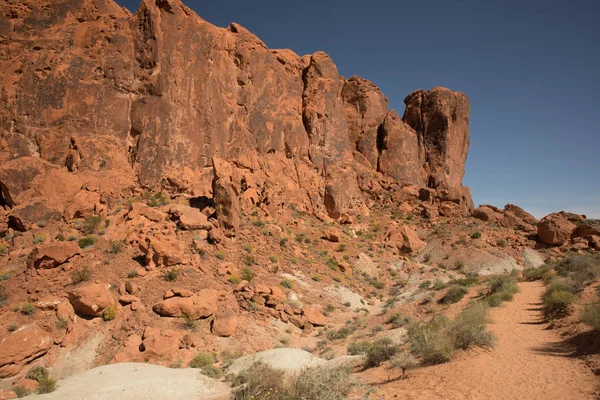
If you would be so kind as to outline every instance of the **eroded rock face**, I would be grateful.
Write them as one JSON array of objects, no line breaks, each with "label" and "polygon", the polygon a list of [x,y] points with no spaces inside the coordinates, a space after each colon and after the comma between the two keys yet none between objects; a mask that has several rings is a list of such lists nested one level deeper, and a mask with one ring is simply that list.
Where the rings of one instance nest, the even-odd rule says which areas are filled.
[{"label": "eroded rock face", "polygon": [[217,302],[221,293],[212,289],[206,289],[201,291],[197,294],[189,297],[172,297],[162,301],[155,305],[153,308],[155,312],[163,316],[174,317],[181,317],[184,313],[193,319],[206,318],[214,314],[217,310]]},{"label": "eroded rock face", "polygon": [[37,324],[33,323],[19,328],[15,331],[4,336],[0,341],[0,378],[4,378],[15,375],[20,372],[25,365],[32,360],[43,355],[52,347],[53,343],[52,337],[44,330],[40,328]]},{"label": "eroded rock face", "polygon": [[104,283],[95,283],[82,286],[72,290],[68,293],[68,297],[71,304],[76,312],[81,315],[91,317],[98,317],[102,316],[103,310],[114,304],[108,288],[109,285]]},{"label": "eroded rock face", "polygon": [[537,234],[540,240],[545,243],[551,245],[561,245],[567,242],[576,227],[572,222],[560,213],[554,213],[546,216],[537,224]]},{"label": "eroded rock face", "polygon": [[[3,107],[0,111],[0,163],[0,206],[30,208],[14,210],[13,224],[25,229],[37,219],[72,218],[102,212],[102,199],[118,196],[139,182],[146,187],[164,186],[174,191],[213,194],[219,222],[227,235],[232,236],[239,226],[239,207],[263,204],[275,213],[294,203],[313,213],[340,220],[353,213],[363,212],[364,192],[380,188],[375,177],[379,171],[404,185],[417,185],[440,189],[460,189],[469,140],[468,126],[469,108],[467,96],[442,88],[415,92],[406,99],[407,107],[402,120],[389,110],[386,96],[371,82],[356,76],[345,81],[329,56],[321,52],[301,57],[289,50],[269,50],[261,40],[237,23],[225,29],[210,25],[178,0],[143,1],[135,14],[131,14],[111,0],[58,0],[50,11],[43,2],[31,1],[27,7],[5,2],[0,5],[0,13],[11,16],[0,28],[0,37],[10,36],[10,51],[2,64],[6,72],[0,80]],[[47,198],[46,194],[34,190],[25,195],[37,176],[46,176],[51,169],[71,177],[72,185],[51,185],[70,190],[34,213],[34,198]],[[260,179],[252,182],[231,182],[219,166],[232,161]],[[209,175],[215,175],[211,189]]]},{"label": "eroded rock face", "polygon": [[48,269],[55,268],[64,263],[76,255],[81,253],[80,247],[74,242],[58,242],[40,245],[33,250],[29,258],[29,265],[36,269]]}]

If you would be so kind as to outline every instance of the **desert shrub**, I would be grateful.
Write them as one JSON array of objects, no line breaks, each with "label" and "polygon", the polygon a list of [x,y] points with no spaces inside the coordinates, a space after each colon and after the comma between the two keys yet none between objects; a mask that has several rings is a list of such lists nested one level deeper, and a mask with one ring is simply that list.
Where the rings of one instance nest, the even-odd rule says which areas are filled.
[{"label": "desert shrub", "polygon": [[68,320],[67,320],[63,318],[59,318],[56,323],[56,327],[59,329],[63,329],[67,328],[68,324]]},{"label": "desert shrub", "polygon": [[229,282],[233,284],[238,284],[240,283],[242,279],[237,275],[236,274],[232,274],[228,279]]},{"label": "desert shrub", "polygon": [[477,239],[481,238],[482,234],[478,231],[470,235],[471,239]]},{"label": "desert shrub", "polygon": [[427,263],[431,260],[431,255],[430,253],[426,253],[423,258],[423,260],[426,264]]},{"label": "desert shrub", "polygon": [[30,303],[27,303],[21,307],[21,313],[25,315],[32,315],[35,311],[36,309],[34,305]]},{"label": "desert shrub", "polygon": [[90,247],[94,245],[97,239],[98,238],[94,235],[86,235],[86,236],[80,239],[79,238],[78,244],[81,249],[84,249]]},{"label": "desert shrub", "polygon": [[171,201],[169,195],[161,191],[153,195],[148,194],[150,193],[145,193],[146,200],[146,204],[151,207],[159,207],[165,205],[170,204]]},{"label": "desert shrub", "polygon": [[36,244],[38,244],[44,242],[46,240],[46,236],[44,234],[40,234],[38,235],[34,235],[33,239],[33,243]]},{"label": "desert shrub", "polygon": [[406,375],[406,370],[414,367],[418,365],[418,362],[415,357],[411,354],[407,352],[402,352],[397,354],[391,358],[390,362],[390,366],[395,369],[401,369],[402,373],[401,379],[405,379]]},{"label": "desert shrub", "polygon": [[48,371],[45,367],[41,366],[37,366],[32,368],[27,372],[26,377],[28,379],[34,380],[38,382],[49,377],[49,375]]},{"label": "desert shrub", "polygon": [[512,301],[513,297],[514,296],[510,293],[506,292],[498,292],[500,293],[495,293],[490,295],[486,297],[486,301],[489,306],[492,307],[496,307],[500,306],[503,302],[508,301]]},{"label": "desert shrub", "polygon": [[8,296],[5,289],[3,285],[0,285],[0,307],[2,307],[3,306],[5,301],[7,300]]},{"label": "desert shrub", "polygon": [[600,303],[596,303],[594,304],[586,305],[583,312],[582,317],[582,321],[597,331],[600,331]]},{"label": "desert shrub", "polygon": [[122,241],[114,240],[110,240],[110,253],[113,254],[117,254],[121,252],[124,246],[124,242]]},{"label": "desert shrub", "polygon": [[464,278],[454,279],[453,279],[448,283],[451,285],[458,285],[467,287],[475,285],[479,283],[479,282],[478,278],[476,274],[468,273],[467,273]]},{"label": "desert shrub", "polygon": [[446,288],[446,284],[442,281],[440,279],[436,279],[433,283],[432,288],[437,291],[441,290],[445,288]]},{"label": "desert shrub", "polygon": [[366,355],[365,367],[369,368],[379,366],[384,362],[388,360],[396,354],[398,350],[398,345],[394,344],[391,339],[387,338],[383,338],[374,342],[367,352]]},{"label": "desert shrub", "polygon": [[45,378],[40,381],[39,380],[39,384],[37,392],[40,394],[45,394],[53,392],[56,390],[57,384],[56,380],[55,380],[51,378]]},{"label": "desert shrub", "polygon": [[600,254],[590,255],[571,254],[554,265],[555,270],[557,271],[558,275],[570,278],[574,286],[575,292],[579,292],[590,282],[600,275]]},{"label": "desert shrub", "polygon": [[215,251],[215,257],[221,260],[225,259],[225,253],[221,251],[217,251],[216,253]]},{"label": "desert shrub", "polygon": [[575,297],[573,293],[562,289],[556,289],[548,288],[543,296],[544,313],[547,318],[551,319],[564,316],[569,313],[569,305],[575,301]]},{"label": "desert shrub", "polygon": [[466,287],[457,285],[452,285],[448,290],[444,296],[439,300],[440,303],[445,304],[452,304],[457,302],[461,300],[468,292]]},{"label": "desert shrub", "polygon": [[133,269],[129,271],[127,275],[128,278],[134,278],[138,276],[138,274],[137,270]]},{"label": "desert shrub", "polygon": [[96,216],[91,216],[85,219],[84,223],[83,224],[83,229],[86,234],[91,234],[96,233],[99,229],[102,223],[102,217],[95,215]]},{"label": "desert shrub", "polygon": [[173,369],[177,369],[181,368],[182,364],[182,360],[180,359],[178,359],[170,363],[168,367]]},{"label": "desert shrub", "polygon": [[522,271],[523,280],[528,281],[533,281],[543,279],[549,272],[553,270],[552,266],[545,264],[537,268],[527,268]]},{"label": "desert shrub", "polygon": [[89,281],[91,279],[92,275],[87,266],[83,266],[81,269],[77,269],[72,271],[70,275],[71,278],[74,284],[77,284],[85,281]]},{"label": "desert shrub", "polygon": [[213,365],[207,365],[200,368],[200,372],[204,375],[214,379],[218,379],[222,377],[223,373],[221,369]]},{"label": "desert shrub", "polygon": [[419,288],[424,289],[429,289],[427,288],[431,287],[432,283],[430,280],[427,280],[420,283]]},{"label": "desert shrub", "polygon": [[174,268],[169,270],[168,270],[164,272],[163,278],[165,281],[172,282],[176,281],[179,275],[179,270],[178,270]]},{"label": "desert shrub", "polygon": [[398,313],[394,313],[388,320],[387,323],[392,324],[393,328],[398,328],[409,325],[413,322],[413,320],[411,316]]},{"label": "desert shrub", "polygon": [[253,251],[254,247],[250,244],[245,244],[243,247],[243,248],[247,253],[251,253]]},{"label": "desert shrub", "polygon": [[293,285],[293,283],[292,281],[288,279],[285,279],[280,282],[280,284],[281,286],[288,289],[292,289]]},{"label": "desert shrub", "polygon": [[17,330],[18,328],[19,327],[15,324],[13,323],[9,325],[7,329],[9,332],[13,332]]},{"label": "desert shrub", "polygon": [[242,257],[242,262],[247,266],[252,266],[256,264],[256,260],[255,257],[254,257],[249,254],[247,254]]},{"label": "desert shrub", "polygon": [[517,279],[513,276],[497,276],[491,278],[488,282],[488,295],[486,299],[489,306],[496,307],[505,301],[510,301],[513,299],[513,295],[519,292],[519,289],[517,283]]},{"label": "desert shrub", "polygon": [[348,345],[347,349],[347,353],[350,355],[361,355],[365,354],[369,351],[373,344],[371,342],[365,341],[361,341],[357,342],[353,342]]},{"label": "desert shrub", "polygon": [[30,393],[28,389],[24,386],[23,385],[20,385],[12,387],[13,392],[14,391],[18,398],[21,398],[29,395]]},{"label": "desert shrub", "polygon": [[196,326],[196,319],[189,313],[184,311],[184,312],[180,313],[183,320],[183,324],[186,329],[191,330],[195,330]]},{"label": "desert shrub", "polygon": [[327,330],[326,335],[327,339],[332,340],[344,339],[349,336],[352,332],[351,328],[345,327],[341,328],[337,330],[335,329],[331,329]]},{"label": "desert shrub", "polygon": [[241,274],[241,278],[246,281],[251,282],[252,280],[256,275],[256,274],[253,269],[248,266],[246,267],[244,267]]},{"label": "desert shrub", "polygon": [[344,368],[330,368],[321,366],[304,368],[291,385],[290,395],[289,399],[324,400],[343,400],[347,398],[351,391],[357,387],[358,383],[354,380],[349,378],[349,371]]},{"label": "desert shrub", "polygon": [[1,273],[0,271],[0,281],[4,281],[9,279],[12,275],[12,272],[10,271],[5,271],[7,272],[2,271]]},{"label": "desert shrub", "polygon": [[322,279],[323,278],[319,275],[316,274],[312,276],[312,280],[316,282],[320,282]]},{"label": "desert shrub", "polygon": [[241,372],[234,377],[232,381],[233,391],[233,400],[256,400],[260,399],[279,400],[290,400],[288,389],[285,384],[284,372],[273,368],[266,364],[261,362],[256,362],[247,369]]},{"label": "desert shrub", "polygon": [[5,244],[1,243],[0,244],[0,255],[4,255],[8,253],[8,248]]},{"label": "desert shrub", "polygon": [[494,343],[494,336],[486,330],[486,325],[488,321],[487,313],[488,309],[486,304],[482,302],[478,302],[471,305],[458,314],[449,326],[448,333],[451,339],[454,348],[464,350],[474,346],[487,347],[493,347]]},{"label": "desert shrub", "polygon": [[269,258],[272,263],[277,263],[279,260],[279,256],[275,255],[271,255]]},{"label": "desert shrub", "polygon": [[106,321],[110,321],[115,319],[118,313],[117,309],[114,305],[110,305],[104,309],[102,315],[103,320]]},{"label": "desert shrub", "polygon": [[217,362],[217,358],[215,353],[209,352],[201,352],[196,354],[190,362],[189,365],[190,368],[200,368],[212,365]]},{"label": "desert shrub", "polygon": [[411,352],[421,358],[426,364],[438,364],[450,361],[455,349],[451,339],[446,333],[446,329],[450,325],[450,321],[447,317],[441,316],[435,316],[432,320],[411,325],[408,330],[409,340]]}]

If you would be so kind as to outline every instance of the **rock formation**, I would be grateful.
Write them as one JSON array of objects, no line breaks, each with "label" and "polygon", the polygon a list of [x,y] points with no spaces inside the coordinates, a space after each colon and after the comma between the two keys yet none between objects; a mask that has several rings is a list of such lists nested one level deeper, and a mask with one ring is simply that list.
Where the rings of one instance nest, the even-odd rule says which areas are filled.
[{"label": "rock formation", "polygon": [[[108,198],[122,195],[133,186],[160,187],[215,196],[218,221],[227,232],[235,232],[238,196],[248,204],[265,204],[272,212],[292,203],[312,213],[340,220],[366,212],[364,189],[373,188],[372,174],[378,172],[394,179],[399,186],[416,185],[432,188],[440,200],[446,191],[457,194],[449,201],[457,203],[464,215],[472,208],[470,193],[461,185],[469,142],[469,103],[466,95],[443,88],[414,92],[405,99],[406,107],[402,120],[395,111],[388,111],[388,100],[374,84],[360,77],[342,78],[332,60],[323,51],[301,57],[288,50],[269,50],[261,40],[236,23],[221,29],[206,22],[178,0],[144,1],[133,15],[110,0],[56,0],[50,9],[40,2],[2,3],[0,11],[9,17],[0,24],[2,78],[0,94],[4,106],[0,112],[0,205],[12,208],[12,225],[23,231],[36,221],[66,219],[101,211]],[[243,170],[242,179],[254,174],[254,180],[224,182],[220,176],[210,185],[215,158]],[[36,188],[51,177],[61,183],[42,195],[56,200],[41,204]]]}]

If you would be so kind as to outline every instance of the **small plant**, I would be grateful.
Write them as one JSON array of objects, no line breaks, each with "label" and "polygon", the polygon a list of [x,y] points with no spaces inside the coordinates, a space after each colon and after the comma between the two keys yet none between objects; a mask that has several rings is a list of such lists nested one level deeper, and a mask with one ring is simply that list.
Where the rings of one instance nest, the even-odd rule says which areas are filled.
[{"label": "small plant", "polygon": [[312,276],[312,280],[316,282],[318,282],[322,281],[322,277],[320,275],[316,275],[316,274]]},{"label": "small plant", "polygon": [[131,279],[132,278],[134,278],[138,276],[138,271],[134,269],[133,269],[128,272],[127,277]]},{"label": "small plant", "polygon": [[497,239],[496,243],[498,247],[506,247],[507,243],[505,239],[501,238],[499,239]]},{"label": "small plant", "polygon": [[148,206],[153,207],[159,207],[165,205],[170,204],[171,201],[169,196],[165,193],[161,191],[153,195],[148,194],[150,193],[145,193],[145,197],[147,198],[146,203]]},{"label": "small plant", "polygon": [[214,379],[218,379],[222,377],[223,373],[222,370],[217,367],[213,365],[208,365],[200,368],[200,372],[201,374],[209,377]]},{"label": "small plant", "polygon": [[91,279],[92,275],[87,266],[83,266],[82,268],[77,270],[73,270],[70,275],[71,278],[73,282],[73,284],[77,284],[83,282],[88,281]]},{"label": "small plant", "polygon": [[[293,383],[290,390],[290,396],[286,399],[327,400],[343,400],[347,399],[353,390],[358,386],[357,382],[349,377],[349,371],[345,368],[333,368],[325,366],[319,366],[315,367],[309,367],[302,370]],[[271,399],[270,396],[265,398]]]},{"label": "small plant", "polygon": [[85,249],[94,245],[97,239],[98,238],[94,235],[91,235],[91,234],[79,239],[78,244],[81,249]]},{"label": "small plant", "polygon": [[22,398],[28,396],[30,393],[28,389],[24,386],[22,385],[19,385],[12,387],[13,392],[14,391],[18,398]]},{"label": "small plant", "polygon": [[441,290],[445,288],[446,288],[446,284],[442,281],[438,279],[436,279],[433,283],[433,284],[432,288],[437,291]]},{"label": "small plant", "polygon": [[36,309],[34,305],[30,303],[25,303],[21,308],[20,312],[25,315],[33,315]]},{"label": "small plant", "polygon": [[293,283],[292,281],[288,279],[285,279],[280,282],[280,284],[281,286],[288,289],[292,289],[293,287]]},{"label": "small plant", "polygon": [[582,317],[583,322],[591,327],[596,331],[600,331],[600,303],[596,303],[594,304],[586,305],[583,312]]},{"label": "small plant", "polygon": [[366,354],[370,350],[373,345],[371,342],[363,341],[359,341],[361,342],[353,342],[348,345],[347,349],[347,353],[350,355],[361,355]]},{"label": "small plant", "polygon": [[245,244],[243,247],[244,249],[247,253],[251,253],[253,250],[253,246],[249,244]]},{"label": "small plant", "polygon": [[256,274],[253,269],[248,266],[243,268],[241,276],[243,280],[245,280],[249,282],[253,281],[252,280],[256,275]]},{"label": "small plant", "polygon": [[283,371],[275,369],[264,363],[257,361],[248,368],[233,377],[232,384],[233,388],[233,400],[257,400],[261,399],[278,400],[285,400],[290,398],[287,395],[288,389],[286,386],[286,382]]},{"label": "small plant", "polygon": [[110,321],[115,319],[118,313],[117,309],[114,305],[110,305],[104,309],[102,313],[102,317],[104,321]]},{"label": "small plant", "polygon": [[398,328],[406,326],[412,323],[413,322],[412,317],[403,314],[397,313],[395,314],[394,314],[388,319],[387,323],[391,324],[394,328]]},{"label": "small plant", "polygon": [[252,256],[249,254],[247,254],[242,257],[242,261],[245,265],[249,267],[255,265],[256,263],[256,259]]},{"label": "small plant", "polygon": [[269,258],[272,263],[277,263],[279,261],[279,257],[276,255],[271,255]]},{"label": "small plant", "polygon": [[452,285],[448,290],[445,295],[441,298],[439,302],[443,304],[452,304],[457,302],[461,300],[468,292],[466,287],[457,285]]},{"label": "small plant", "polygon": [[331,329],[327,330],[326,335],[327,339],[330,340],[335,340],[344,339],[349,336],[352,332],[351,328],[345,327],[341,327],[341,328],[337,330],[335,329]]},{"label": "small plant", "polygon": [[178,270],[174,268],[169,270],[168,270],[164,273],[163,278],[165,281],[172,282],[176,281],[179,275],[179,270]]},{"label": "small plant", "polygon": [[396,354],[398,350],[398,346],[392,342],[390,338],[383,338],[373,343],[372,347],[367,351],[365,365],[367,368],[379,366],[380,365],[391,358]]},{"label": "small plant", "polygon": [[9,279],[11,277],[12,273],[9,271],[5,272],[0,272],[0,281],[4,281]]},{"label": "small plant", "polygon": [[217,251],[216,253],[215,251],[215,257],[219,259],[220,260],[224,260],[225,258],[225,253],[221,251]]},{"label": "small plant", "polygon": [[38,382],[49,377],[49,375],[48,371],[45,367],[41,366],[38,366],[31,368],[27,373],[25,377],[28,379],[34,380]]},{"label": "small plant", "polygon": [[46,378],[39,381],[39,384],[37,392],[40,394],[45,394],[53,392],[56,390],[57,383],[55,379],[50,378]]},{"label": "small plant", "polygon": [[548,319],[552,319],[568,315],[569,311],[569,307],[575,300],[575,296],[567,290],[548,288],[543,296],[544,312]]},{"label": "small plant", "polygon": [[117,254],[121,252],[124,246],[124,241],[110,240],[110,253],[113,254]]},{"label": "small plant", "polygon": [[237,275],[235,274],[233,274],[229,276],[228,281],[229,282],[233,284],[238,284],[240,283],[242,279]]},{"label": "small plant", "polygon": [[431,260],[431,255],[430,253],[426,253],[423,258],[423,260],[426,264],[427,263]]},{"label": "small plant", "polygon": [[169,368],[176,369],[177,369],[181,368],[182,364],[183,363],[181,359],[177,359],[169,364]]},{"label": "small plant", "polygon": [[17,330],[18,328],[18,326],[17,325],[13,323],[14,324],[10,324],[7,329],[9,332],[13,332]]},{"label": "small plant", "polygon": [[425,280],[427,281],[423,281],[419,286],[420,289],[427,289],[431,287],[432,283],[430,280]]},{"label": "small plant", "polygon": [[207,366],[212,365],[217,362],[217,358],[215,353],[209,352],[201,352],[196,354],[190,362],[189,365],[190,368],[202,368]]},{"label": "small plant", "polygon": [[385,282],[376,278],[372,278],[368,281],[370,285],[377,289],[384,289],[385,287]]},{"label": "small plant", "polygon": [[44,234],[40,234],[38,235],[34,235],[33,239],[33,243],[36,244],[38,244],[44,242],[46,240],[46,236]]},{"label": "small plant", "polygon": [[385,328],[381,325],[376,325],[371,328],[371,335],[375,336],[378,332],[382,332]]},{"label": "small plant", "polygon": [[8,253],[8,248],[5,244],[1,243],[0,244],[0,255],[4,255]]},{"label": "small plant", "polygon": [[478,230],[477,232],[472,233],[470,237],[472,238],[470,239],[477,239],[481,238],[482,235],[481,234]]},{"label": "small plant", "polygon": [[85,219],[83,226],[84,233],[88,234],[92,234],[97,233],[103,221],[101,216],[96,215],[95,216],[91,216]]},{"label": "small plant", "polygon": [[195,318],[189,313],[184,311],[180,314],[183,319],[183,324],[185,328],[192,331],[196,329],[196,322]]},{"label": "small plant", "polygon": [[403,352],[398,354],[397,354],[391,358],[390,363],[391,367],[395,369],[399,369],[403,372],[401,378],[403,381],[406,377],[406,370],[413,368],[419,364],[415,357],[410,354],[411,353]]},{"label": "small plant", "polygon": [[462,260],[458,259],[456,261],[455,259],[454,265],[455,269],[460,270],[464,268],[464,262]]}]

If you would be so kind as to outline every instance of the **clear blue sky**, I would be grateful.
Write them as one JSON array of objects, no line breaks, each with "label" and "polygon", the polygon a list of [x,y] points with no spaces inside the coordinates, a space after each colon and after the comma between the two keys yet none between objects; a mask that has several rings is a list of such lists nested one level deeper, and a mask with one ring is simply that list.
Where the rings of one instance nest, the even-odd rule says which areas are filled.
[{"label": "clear blue sky", "polygon": [[[403,98],[413,90],[443,86],[466,93],[471,99],[471,141],[464,184],[470,186],[475,204],[518,204],[538,217],[554,211],[569,210],[600,219],[600,0],[559,1],[555,0],[460,0],[400,1],[308,0],[292,2],[278,0],[256,1],[207,1],[189,0],[184,2],[204,19],[218,26],[226,26],[234,20],[258,35],[270,48],[289,48],[301,55],[323,50],[331,56],[343,76],[359,75],[373,81],[388,97],[391,107],[403,113]],[[117,0],[134,12],[139,4],[139,0]]]}]

